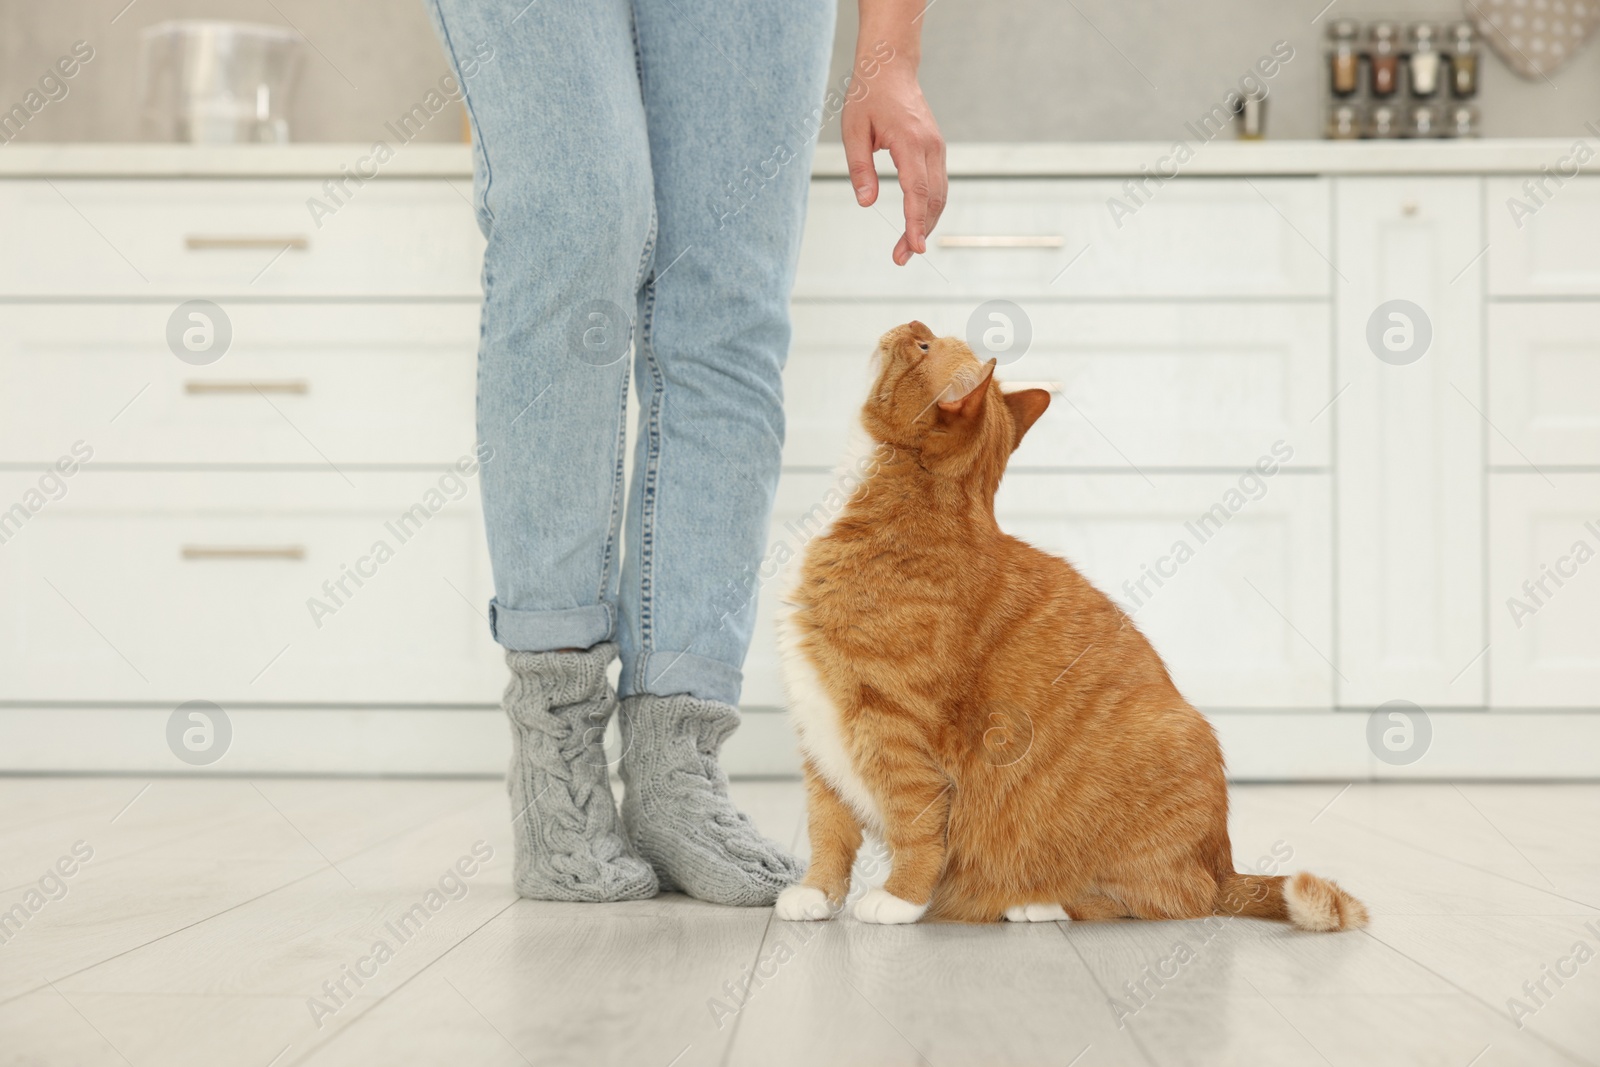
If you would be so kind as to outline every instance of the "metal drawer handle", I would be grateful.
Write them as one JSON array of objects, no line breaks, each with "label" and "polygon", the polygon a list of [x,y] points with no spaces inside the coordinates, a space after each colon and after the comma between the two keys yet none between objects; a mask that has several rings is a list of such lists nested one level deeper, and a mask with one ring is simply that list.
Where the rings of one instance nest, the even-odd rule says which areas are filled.
[{"label": "metal drawer handle", "polygon": [[1000,382],[1006,392],[1028,389],[1042,389],[1054,395],[1062,395],[1064,391],[1064,384],[1059,381],[1025,381],[1005,380]]},{"label": "metal drawer handle", "polygon": [[306,548],[300,545],[276,546],[185,545],[181,550],[181,558],[186,561],[225,560],[274,560],[301,561],[306,558]]},{"label": "metal drawer handle", "polygon": [[193,251],[263,249],[305,251],[309,249],[309,238],[302,235],[285,235],[281,236],[261,235],[188,235],[185,239],[185,247]]},{"label": "metal drawer handle", "polygon": [[262,393],[305,395],[309,394],[309,382],[302,380],[268,381],[218,381],[190,380],[185,382],[184,392],[191,395],[220,395]]},{"label": "metal drawer handle", "polygon": [[941,235],[936,243],[941,248],[1063,248],[1066,240],[1060,235]]}]

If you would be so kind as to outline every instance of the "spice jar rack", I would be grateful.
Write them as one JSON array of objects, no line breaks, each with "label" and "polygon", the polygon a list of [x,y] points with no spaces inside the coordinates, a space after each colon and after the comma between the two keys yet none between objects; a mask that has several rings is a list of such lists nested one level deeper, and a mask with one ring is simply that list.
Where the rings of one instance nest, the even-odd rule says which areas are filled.
[{"label": "spice jar rack", "polygon": [[1480,58],[1476,30],[1470,22],[1405,24],[1392,20],[1337,19],[1328,25],[1326,51],[1326,84],[1330,97],[1323,134],[1329,139],[1475,137],[1479,134],[1479,114],[1472,101],[1478,93]]}]

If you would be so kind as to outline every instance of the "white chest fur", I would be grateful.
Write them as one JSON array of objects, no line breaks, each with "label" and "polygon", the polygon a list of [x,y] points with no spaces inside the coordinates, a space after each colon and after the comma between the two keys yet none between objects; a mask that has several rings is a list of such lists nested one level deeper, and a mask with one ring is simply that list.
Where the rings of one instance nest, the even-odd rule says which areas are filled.
[{"label": "white chest fur", "polygon": [[[850,807],[868,830],[881,833],[882,822],[877,800],[857,770],[838,708],[826,690],[817,669],[800,644],[792,587],[786,590],[776,618],[776,631],[788,707],[802,750],[820,774]],[[842,489],[860,483],[848,479],[848,471],[858,475],[864,470],[863,461],[875,445],[858,424],[834,480]],[[807,551],[803,550],[791,564],[790,580],[798,580]]]},{"label": "white chest fur", "polygon": [[817,670],[798,643],[791,606],[784,605],[776,622],[781,662],[789,709],[802,751],[821,775],[853,810],[864,826],[875,832],[881,832],[882,822],[876,799],[857,770],[838,709],[823,685]]}]

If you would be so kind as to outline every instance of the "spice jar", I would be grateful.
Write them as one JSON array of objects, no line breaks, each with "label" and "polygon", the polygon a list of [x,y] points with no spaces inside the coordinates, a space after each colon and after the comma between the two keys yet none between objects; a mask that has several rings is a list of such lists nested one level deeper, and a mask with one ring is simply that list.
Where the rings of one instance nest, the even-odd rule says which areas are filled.
[{"label": "spice jar", "polygon": [[1458,99],[1470,98],[1477,93],[1479,80],[1479,57],[1475,28],[1471,22],[1456,22],[1450,28],[1450,82],[1451,94]]},{"label": "spice jar", "polygon": [[1439,49],[1436,26],[1425,23],[1419,23],[1412,26],[1409,31],[1410,51],[1407,64],[1408,68],[1410,91],[1413,96],[1421,98],[1432,97],[1440,87],[1442,59]]},{"label": "spice jar", "polygon": [[1326,117],[1324,132],[1325,138],[1333,140],[1353,140],[1359,138],[1362,134],[1363,115],[1359,105],[1346,102],[1335,102],[1329,106]]},{"label": "spice jar", "polygon": [[1397,26],[1390,22],[1376,22],[1371,25],[1368,32],[1368,50],[1371,84],[1371,95],[1382,99],[1391,96],[1397,91],[1400,59],[1399,52],[1400,44]]},{"label": "spice jar", "polygon": [[1383,103],[1376,103],[1368,109],[1364,136],[1371,138],[1394,138],[1400,136],[1400,113],[1394,105]]},{"label": "spice jar", "polygon": [[1423,103],[1412,106],[1408,118],[1407,135],[1417,138],[1435,138],[1443,135],[1443,130],[1439,106],[1429,103]]},{"label": "spice jar", "polygon": [[1360,24],[1354,19],[1338,19],[1329,24],[1327,45],[1331,92],[1336,97],[1349,97],[1358,91],[1360,77],[1360,55],[1359,46]]},{"label": "spice jar", "polygon": [[1446,129],[1447,136],[1462,138],[1475,138],[1480,136],[1481,130],[1478,112],[1474,106],[1469,104],[1455,104],[1449,110]]}]

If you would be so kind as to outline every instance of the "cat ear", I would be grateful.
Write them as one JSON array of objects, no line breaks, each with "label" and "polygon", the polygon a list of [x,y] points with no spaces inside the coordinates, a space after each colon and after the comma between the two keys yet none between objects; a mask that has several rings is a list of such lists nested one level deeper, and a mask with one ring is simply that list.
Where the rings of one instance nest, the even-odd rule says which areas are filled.
[{"label": "cat ear", "polygon": [[1019,444],[1025,434],[1049,406],[1051,395],[1046,389],[1030,388],[1003,394],[1004,401],[1010,410],[1016,425],[1013,449]]},{"label": "cat ear", "polygon": [[[984,366],[983,372],[976,382],[962,395],[956,399],[940,400],[937,404],[940,413],[950,421],[973,419],[981,412],[988,392],[988,386],[992,378],[998,361],[992,357]],[[966,384],[958,380],[946,387],[946,395],[959,389],[964,388]]]}]

